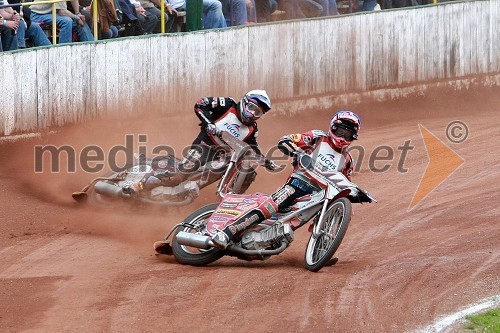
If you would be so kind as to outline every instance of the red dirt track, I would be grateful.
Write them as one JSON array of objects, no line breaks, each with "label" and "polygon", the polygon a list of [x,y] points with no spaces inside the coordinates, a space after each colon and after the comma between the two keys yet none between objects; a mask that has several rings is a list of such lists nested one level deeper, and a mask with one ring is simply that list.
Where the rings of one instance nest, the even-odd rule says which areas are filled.
[{"label": "red dirt track", "polygon": [[[202,196],[188,206],[163,210],[133,210],[126,207],[100,210],[74,203],[70,195],[94,177],[78,168],[76,173],[34,173],[34,145],[72,145],[78,153],[86,145],[100,145],[107,152],[112,145],[123,145],[128,134],[148,134],[148,153],[155,145],[169,143],[178,151],[191,142],[198,130],[196,117],[188,110],[175,117],[160,116],[115,122],[109,120],[68,127],[35,139],[0,144],[1,209],[0,242],[0,332],[73,332],[143,332],[157,330],[176,332],[416,332],[440,318],[487,297],[500,294],[500,212],[498,194],[500,171],[499,90],[495,88],[464,92],[440,91],[435,94],[382,103],[337,106],[358,112],[364,122],[357,145],[364,147],[365,155],[354,181],[378,198],[379,204],[353,205],[354,216],[338,253],[339,263],[314,274],[303,268],[305,246],[309,235],[306,228],[297,230],[295,240],[285,252],[266,261],[247,262],[227,257],[205,267],[193,267],[177,264],[173,257],[155,256],[152,244],[163,237],[171,227],[197,208],[215,201],[214,186],[202,190]],[[464,163],[409,212],[409,206],[429,161],[418,124],[423,126],[464,159]],[[265,152],[283,135],[315,128],[325,129],[334,110],[306,112],[289,117],[268,114],[259,123],[259,143]],[[289,168],[284,173],[272,174],[262,169],[250,190],[270,193],[286,180]],[[394,149],[393,161],[378,161],[375,166],[391,165],[389,170],[380,174],[369,170],[368,157],[381,144]],[[446,125],[454,120],[464,121],[470,130],[467,140],[459,144],[451,143],[445,136]],[[406,173],[398,172],[399,149],[408,139],[413,147],[402,166],[408,169]]]}]

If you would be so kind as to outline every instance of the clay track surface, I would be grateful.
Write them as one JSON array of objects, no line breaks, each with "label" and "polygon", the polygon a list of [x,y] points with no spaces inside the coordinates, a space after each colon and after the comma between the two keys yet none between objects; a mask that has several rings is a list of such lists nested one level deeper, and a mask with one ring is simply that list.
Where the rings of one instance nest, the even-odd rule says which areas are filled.
[{"label": "clay track surface", "polygon": [[[171,227],[197,208],[216,200],[213,186],[204,190],[201,197],[186,207],[163,210],[130,209],[123,206],[100,209],[75,204],[69,195],[94,177],[78,169],[76,173],[33,173],[33,145],[70,144],[78,151],[90,143],[106,147],[124,143],[124,134],[148,134],[148,147],[167,142],[178,149],[191,142],[197,132],[196,120],[190,111],[180,111],[177,117],[160,116],[122,121],[103,121],[65,128],[52,135],[0,145],[2,155],[0,196],[2,219],[0,227],[0,332],[111,331],[141,332],[159,330],[190,332],[215,331],[296,332],[414,332],[485,297],[500,295],[500,212],[497,185],[500,181],[499,89],[456,93],[439,90],[435,95],[382,103],[361,104],[354,107],[364,121],[359,143],[369,155],[378,145],[393,147],[395,155],[387,172],[377,173],[370,170],[367,157],[353,180],[380,200],[377,204],[353,205],[354,216],[346,236],[337,254],[340,259],[337,265],[312,273],[303,268],[304,249],[309,235],[306,228],[297,230],[295,242],[285,252],[266,261],[247,262],[227,257],[203,268],[178,265],[172,257],[154,255],[151,243],[162,238]],[[464,159],[464,163],[412,210],[408,208],[429,160],[418,124],[423,126]],[[316,128],[324,130],[333,111],[311,111],[289,117],[270,114],[261,120],[259,141],[264,150],[270,148],[281,135]],[[287,173],[272,174],[262,169],[250,190],[270,193],[286,180]],[[469,138],[461,144],[453,144],[444,136],[447,123],[459,119],[469,127]],[[399,147],[407,140],[414,146],[403,163],[408,172],[398,172]]]}]

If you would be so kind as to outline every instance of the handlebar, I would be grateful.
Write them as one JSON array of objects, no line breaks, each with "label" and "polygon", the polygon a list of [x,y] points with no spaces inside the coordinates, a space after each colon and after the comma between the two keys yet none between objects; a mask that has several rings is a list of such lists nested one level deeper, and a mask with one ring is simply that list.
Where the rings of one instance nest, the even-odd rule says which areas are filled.
[{"label": "handlebar", "polygon": [[[319,178],[324,181],[330,184],[339,190],[347,188],[351,190],[351,196],[358,198],[362,202],[377,202],[368,192],[361,189],[354,183],[348,180],[346,176],[342,173],[337,171],[331,176],[339,177],[339,179],[336,183],[334,180],[329,177],[325,176],[320,170],[316,169],[314,160],[309,154],[303,153],[303,149],[302,152],[298,152],[296,155],[299,163],[303,168],[314,173],[314,176]],[[344,183],[341,187],[339,183]]]}]

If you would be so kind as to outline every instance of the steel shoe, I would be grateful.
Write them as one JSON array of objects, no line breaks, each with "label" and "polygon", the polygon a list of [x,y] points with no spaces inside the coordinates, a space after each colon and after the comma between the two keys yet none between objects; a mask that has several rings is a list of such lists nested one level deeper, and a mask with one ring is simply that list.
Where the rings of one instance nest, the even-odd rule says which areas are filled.
[{"label": "steel shoe", "polygon": [[215,247],[219,248],[220,249],[226,249],[228,246],[230,240],[229,239],[228,235],[222,231],[217,231],[215,235],[213,236],[212,237],[212,241]]}]

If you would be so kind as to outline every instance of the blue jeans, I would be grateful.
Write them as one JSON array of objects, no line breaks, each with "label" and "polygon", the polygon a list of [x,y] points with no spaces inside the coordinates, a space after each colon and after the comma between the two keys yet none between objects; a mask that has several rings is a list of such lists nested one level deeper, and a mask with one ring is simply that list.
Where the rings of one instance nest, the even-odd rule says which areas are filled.
[{"label": "blue jeans", "polygon": [[321,16],[328,16],[339,15],[338,11],[337,4],[336,0],[317,0],[316,2],[322,6],[323,8],[321,14]]},{"label": "blue jeans", "polygon": [[[248,21],[249,21],[249,17],[248,12],[247,14],[246,0],[220,0],[222,6],[222,10],[228,26],[232,26],[243,25]],[[255,17],[255,14],[250,16]],[[254,12],[255,10],[255,4],[254,6]],[[255,22],[255,19],[252,20]]]},{"label": "blue jeans", "polygon": [[[223,28],[227,27],[226,21],[224,15],[222,11],[222,5],[220,1],[216,0],[203,0],[203,10],[204,14],[203,21],[203,28],[206,29]],[[185,3],[180,7],[175,9],[185,11],[186,9],[186,5]]]},{"label": "blue jeans", "polygon": [[328,0],[328,10],[327,14],[328,16],[339,15],[337,4],[337,1],[335,0]]},{"label": "blue jeans", "polygon": [[8,51],[17,50],[18,48],[18,44],[16,36],[13,30],[8,28],[0,27],[0,52],[3,51]]},{"label": "blue jeans", "polygon": [[26,48],[25,38],[29,38],[34,46],[42,46],[51,45],[51,43],[42,29],[37,22],[33,22],[27,30],[23,19],[20,23],[19,28],[17,32],[17,36],[19,48]]},{"label": "blue jeans", "polygon": [[116,26],[112,25],[110,26],[110,30],[107,32],[102,31],[101,36],[102,40],[103,39],[117,38],[119,33],[118,29]]},{"label": "blue jeans", "polygon": [[[59,42],[60,44],[72,42],[73,31],[78,35],[79,41],[91,41],[94,39],[91,31],[87,24],[80,26],[76,21],[71,18],[67,16],[56,15],[56,22],[58,28],[60,29],[59,34]],[[47,24],[52,25],[52,14],[39,14],[32,11],[31,16],[32,24],[38,22]]]},{"label": "blue jeans", "polygon": [[375,0],[365,0],[361,9],[361,11],[373,11],[376,5],[377,5],[377,1]]}]

